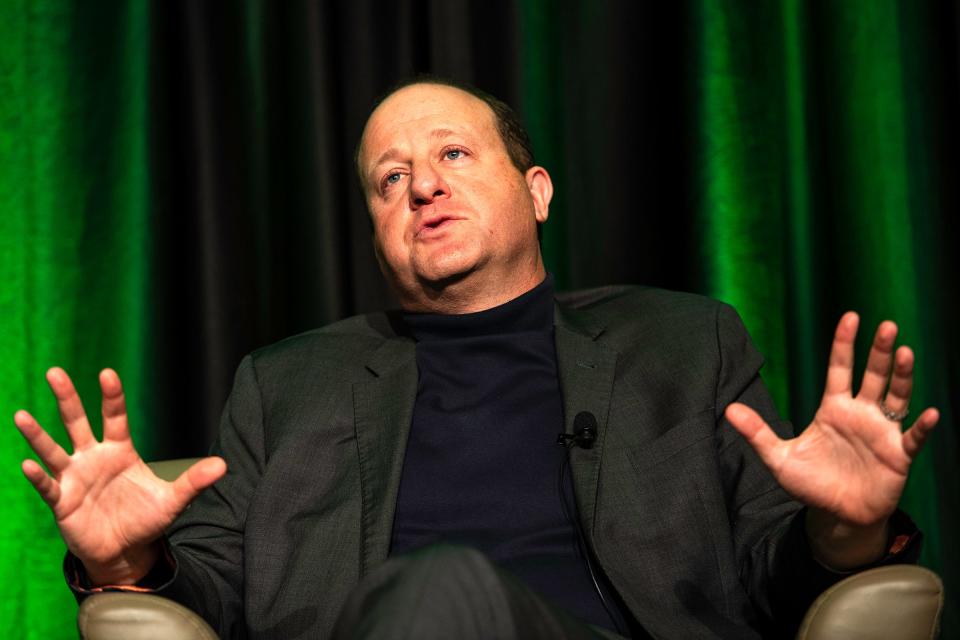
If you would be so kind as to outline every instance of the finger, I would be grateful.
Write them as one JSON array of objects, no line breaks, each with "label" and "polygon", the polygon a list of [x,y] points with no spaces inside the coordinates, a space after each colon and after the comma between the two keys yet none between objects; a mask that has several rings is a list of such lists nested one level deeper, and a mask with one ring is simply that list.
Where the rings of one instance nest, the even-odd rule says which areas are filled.
[{"label": "finger", "polygon": [[824,395],[841,394],[850,394],[852,385],[852,374],[854,358],[854,343],[859,323],[859,316],[854,312],[847,312],[840,320],[836,329],[829,359],[827,378]]},{"label": "finger", "polygon": [[779,468],[782,457],[782,448],[784,441],[780,439],[760,415],[750,407],[741,403],[733,403],[725,410],[725,416],[732,426],[742,435],[758,454],[765,464],[772,470]]},{"label": "finger", "polygon": [[879,401],[887,387],[893,362],[893,352],[897,331],[897,325],[890,321],[884,321],[878,326],[868,358],[866,367],[858,396],[873,402]]},{"label": "finger", "polygon": [[927,439],[939,420],[939,413],[937,409],[933,408],[927,408],[910,428],[903,435],[903,447],[905,452],[912,460],[918,455]]},{"label": "finger", "polygon": [[90,447],[96,443],[81,401],[71,380],[64,370],[58,367],[54,367],[47,371],[47,381],[57,400],[59,412],[75,450],[80,450]]},{"label": "finger", "polygon": [[23,473],[35,488],[46,503],[53,508],[59,500],[60,496],[60,485],[44,471],[36,461],[28,459],[23,461],[21,467]]},{"label": "finger", "polygon": [[915,360],[913,352],[909,347],[902,346],[896,351],[894,370],[884,404],[890,411],[899,412],[906,411],[908,407],[912,393],[913,381],[913,369]]},{"label": "finger", "polygon": [[99,380],[102,393],[103,439],[117,441],[130,439],[125,398],[121,382],[116,372],[108,368],[100,372]]},{"label": "finger", "polygon": [[70,457],[60,445],[54,441],[32,416],[28,412],[21,410],[14,415],[14,421],[18,429],[34,452],[40,459],[50,472],[57,476],[70,464]]},{"label": "finger", "polygon": [[183,507],[191,501],[202,491],[223,477],[227,469],[225,461],[219,457],[214,456],[205,458],[195,463],[179,476],[173,483],[173,489],[178,501]]}]

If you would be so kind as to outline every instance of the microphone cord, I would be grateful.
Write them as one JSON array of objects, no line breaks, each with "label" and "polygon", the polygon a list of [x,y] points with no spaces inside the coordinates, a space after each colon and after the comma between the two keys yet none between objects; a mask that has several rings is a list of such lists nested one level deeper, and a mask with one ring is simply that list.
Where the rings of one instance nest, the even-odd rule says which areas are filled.
[{"label": "microphone cord", "polygon": [[569,440],[563,443],[565,450],[559,471],[559,491],[561,499],[561,504],[564,515],[575,531],[578,549],[585,560],[591,581],[604,609],[613,623],[618,634],[629,637],[629,634],[620,628],[619,619],[612,611],[605,597],[597,579],[590,553],[578,518],[574,517],[567,502],[566,485],[566,469],[569,465],[570,451],[575,442],[574,440]]}]

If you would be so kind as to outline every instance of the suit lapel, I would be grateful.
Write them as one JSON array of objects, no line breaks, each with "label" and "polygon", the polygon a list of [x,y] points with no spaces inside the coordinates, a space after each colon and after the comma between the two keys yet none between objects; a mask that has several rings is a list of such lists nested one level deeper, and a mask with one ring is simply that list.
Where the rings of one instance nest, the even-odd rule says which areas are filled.
[{"label": "suit lapel", "polygon": [[410,427],[418,382],[414,343],[408,339],[392,338],[387,340],[367,359],[366,368],[370,375],[370,379],[353,384],[355,425],[359,454],[362,502],[361,576],[384,561],[388,555],[402,465]]},{"label": "suit lapel", "polygon": [[590,312],[557,306],[555,336],[559,377],[563,400],[565,433],[573,433],[574,416],[583,411],[592,413],[597,419],[597,438],[592,449],[573,448],[570,453],[571,469],[575,495],[581,520],[588,537],[592,538],[601,460],[604,446],[607,420],[618,353],[599,344],[596,339],[603,333],[603,326]]}]

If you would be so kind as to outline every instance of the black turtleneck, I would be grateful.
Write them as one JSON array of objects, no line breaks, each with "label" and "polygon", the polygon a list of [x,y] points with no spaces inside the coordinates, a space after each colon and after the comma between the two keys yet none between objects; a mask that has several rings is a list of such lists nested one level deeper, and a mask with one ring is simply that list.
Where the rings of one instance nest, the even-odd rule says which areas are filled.
[{"label": "black turtleneck", "polygon": [[403,319],[416,341],[416,357],[419,373],[418,389],[400,485],[390,554],[401,554],[439,542],[465,544],[478,549],[556,605],[584,622],[615,630],[615,624],[597,596],[579,548],[572,519],[576,517],[569,472],[561,489],[559,477],[565,450],[556,444],[557,434],[564,431],[562,400],[558,377],[553,325],[554,305],[552,276],[548,276],[543,283],[512,301],[482,312],[459,315],[403,313]]}]

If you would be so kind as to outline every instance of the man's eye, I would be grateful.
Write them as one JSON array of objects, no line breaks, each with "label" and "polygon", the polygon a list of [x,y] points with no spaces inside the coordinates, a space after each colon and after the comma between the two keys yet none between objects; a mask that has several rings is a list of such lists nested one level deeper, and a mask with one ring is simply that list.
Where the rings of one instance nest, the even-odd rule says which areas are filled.
[{"label": "man's eye", "polygon": [[388,185],[396,184],[400,178],[401,173],[391,173],[385,178],[384,183]]},{"label": "man's eye", "polygon": [[463,156],[464,152],[460,149],[450,149],[445,152],[445,158],[449,160],[454,160],[458,159]]}]

